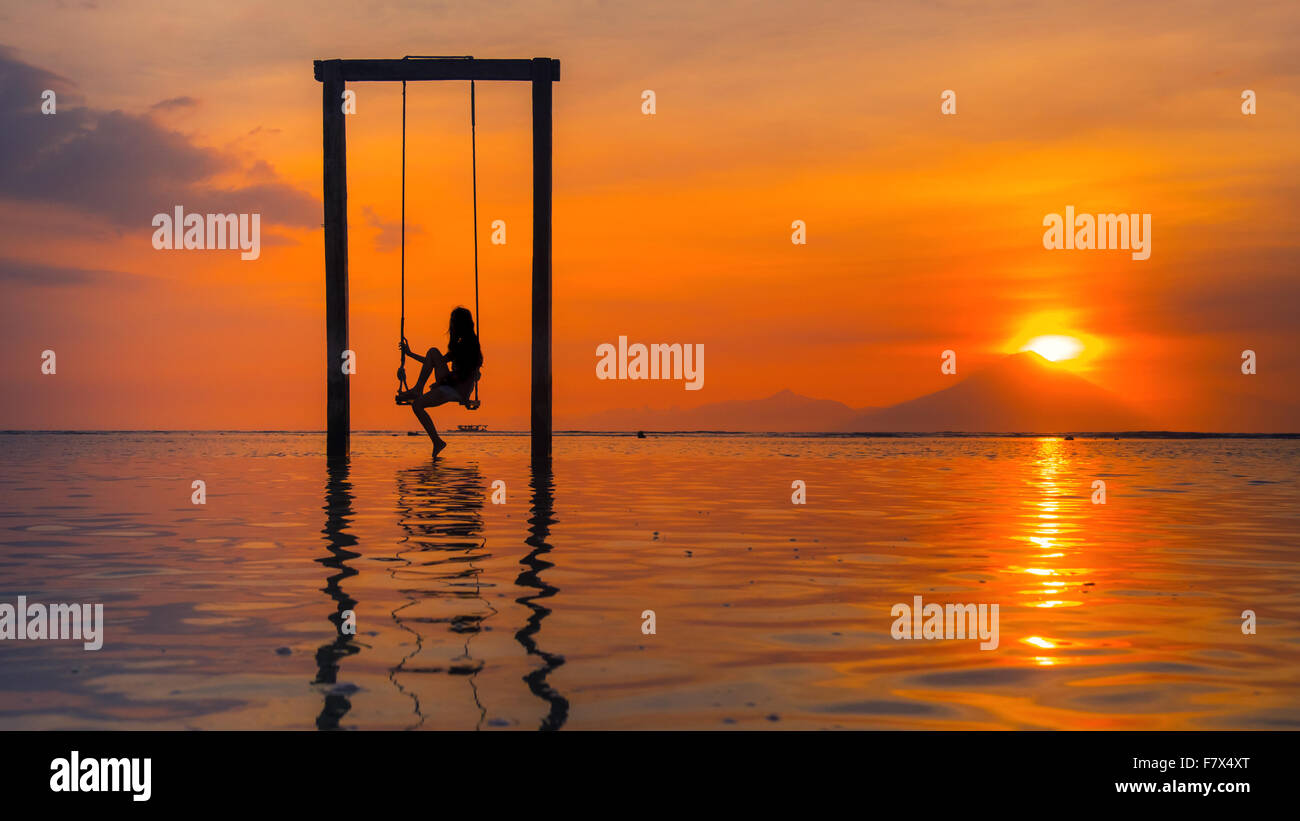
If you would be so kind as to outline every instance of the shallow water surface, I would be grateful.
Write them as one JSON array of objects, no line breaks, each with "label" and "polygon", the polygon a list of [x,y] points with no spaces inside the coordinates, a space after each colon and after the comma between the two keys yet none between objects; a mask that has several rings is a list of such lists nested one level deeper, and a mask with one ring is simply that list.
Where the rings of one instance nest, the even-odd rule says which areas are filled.
[{"label": "shallow water surface", "polygon": [[[327,469],[321,434],[128,433],[0,435],[0,602],[103,602],[106,623],[103,649],[87,653],[78,642],[0,641],[0,728],[426,728],[904,728],[1294,729],[1300,726],[1300,554],[1297,550],[1299,441],[1291,440],[1111,440],[713,436],[557,436],[552,471],[530,471],[527,436],[461,433],[435,464],[422,438],[356,433],[348,464]],[[999,647],[981,651],[978,640],[894,640],[891,608],[916,596],[929,602],[999,604]],[[1242,611],[1257,613],[1258,634],[1242,635]],[[356,635],[339,633],[343,611],[355,612]],[[190,503],[195,479],[206,482],[206,505]],[[791,504],[796,479],[807,485],[807,504]],[[642,634],[644,610],[655,610],[656,634]],[[1096,479],[1106,482],[1106,505],[1091,502]],[[505,504],[491,503],[495,481],[504,481]]]}]

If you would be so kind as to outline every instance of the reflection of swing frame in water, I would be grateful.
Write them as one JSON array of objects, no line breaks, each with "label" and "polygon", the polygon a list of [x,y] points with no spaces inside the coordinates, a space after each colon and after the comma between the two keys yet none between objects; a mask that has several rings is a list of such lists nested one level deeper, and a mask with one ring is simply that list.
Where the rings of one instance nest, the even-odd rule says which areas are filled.
[{"label": "reflection of swing frame in water", "polygon": [[529,520],[529,536],[525,541],[533,550],[519,562],[526,568],[516,579],[517,586],[537,589],[538,593],[519,597],[516,601],[530,608],[533,612],[524,628],[516,633],[516,639],[530,655],[536,655],[542,659],[544,665],[523,677],[532,693],[548,703],[550,710],[538,729],[545,730],[556,730],[561,728],[568,719],[569,701],[555,690],[547,680],[551,672],[566,662],[563,656],[543,651],[533,639],[540,631],[542,621],[553,611],[536,601],[554,596],[559,592],[558,588],[542,580],[540,573],[554,564],[539,558],[553,549],[548,540],[551,525],[555,523],[554,512],[554,487],[553,474],[549,466],[539,466],[534,463],[530,480],[532,491],[531,516]]},{"label": "reflection of swing frame in water", "polygon": [[[479,715],[476,729],[481,729],[488,716],[476,682],[485,662],[473,663],[469,645],[487,621],[499,612],[483,594],[482,571],[472,558],[490,558],[483,553],[482,516],[485,480],[476,465],[457,468],[436,464],[399,471],[397,478],[397,504],[403,544],[431,535],[448,544],[420,549],[462,553],[469,570],[447,577],[453,580],[473,577],[473,595],[449,597],[454,601],[474,599],[481,601],[489,613],[468,612],[443,619],[417,619],[399,615],[420,602],[416,597],[392,612],[395,623],[415,637],[416,647],[390,669],[390,678],[398,690],[411,697],[418,720],[413,727],[419,727],[427,720],[419,696],[401,683],[398,676],[410,673],[459,674],[467,676]],[[514,581],[517,587],[535,590],[514,600],[531,611],[526,623],[514,636],[529,656],[539,656],[543,664],[522,677],[531,692],[549,707],[538,728],[545,730],[560,729],[568,719],[569,702],[548,683],[549,674],[564,663],[564,657],[541,649],[536,640],[544,620],[552,611],[538,601],[555,596],[560,590],[542,579],[541,573],[554,565],[540,558],[552,549],[547,540],[554,520],[553,499],[553,478],[549,470],[534,470],[531,478],[532,504],[526,543],[532,550],[518,562],[524,568]],[[467,634],[461,657],[471,663],[459,665],[412,667],[407,663],[424,650],[424,636],[410,625],[420,623],[447,623],[452,632]],[[418,566],[404,555],[410,551],[403,547],[397,554],[407,569]],[[446,596],[446,590],[433,592],[434,598]],[[447,522],[448,514],[459,514],[460,518]],[[445,559],[426,564],[443,564],[456,559]],[[391,572],[398,579],[400,571]]]},{"label": "reflection of swing frame in water", "polygon": [[337,678],[342,658],[360,653],[361,648],[354,636],[342,633],[343,612],[356,609],[358,602],[343,591],[341,582],[359,572],[345,563],[350,559],[358,558],[360,554],[352,550],[358,543],[356,536],[348,532],[353,512],[352,484],[349,480],[350,463],[346,459],[329,464],[324,510],[326,514],[325,525],[323,529],[329,555],[315,560],[338,572],[328,578],[323,589],[335,604],[335,610],[328,616],[335,629],[335,638],[316,651],[317,675],[313,684],[330,686],[324,695],[324,705],[316,720],[317,729],[338,729],[340,719],[351,709],[350,690],[338,687]]},{"label": "reflection of swing frame in water", "polygon": [[[424,636],[411,625],[431,621],[401,614],[420,602],[413,597],[390,613],[398,627],[414,636],[416,647],[388,671],[395,688],[412,699],[417,728],[427,720],[419,696],[398,679],[405,674],[465,674],[479,715],[476,730],[487,720],[487,711],[480,698],[477,679],[485,663],[473,663],[471,643],[486,621],[499,613],[483,594],[482,570],[473,560],[487,558],[483,534],[484,478],[475,464],[458,467],[436,464],[398,471],[396,505],[404,535],[395,557],[406,564],[401,570],[390,570],[390,577],[400,580],[402,571],[421,566],[405,556],[408,543],[431,535],[451,545],[420,548],[462,553],[468,570],[452,578],[472,578],[475,587],[471,595],[450,597],[454,600],[478,599],[488,612],[470,612],[431,622],[448,624],[451,632],[467,634],[459,658],[469,664],[410,668],[407,663],[424,649]],[[323,589],[335,605],[329,617],[336,637],[316,651],[317,675],[314,684],[330,686],[315,724],[320,729],[338,729],[342,718],[351,708],[351,688],[337,685],[341,659],[359,653],[363,645],[340,631],[343,611],[357,609],[358,602],[343,591],[340,582],[360,572],[345,563],[362,555],[353,549],[359,541],[349,530],[354,514],[354,499],[347,460],[330,464],[325,501],[325,534],[329,555],[316,561],[339,572],[329,577]],[[553,549],[548,541],[554,521],[554,485],[551,470],[534,467],[530,481],[532,492],[527,544],[532,550],[518,561],[523,568],[514,584],[532,591],[513,600],[531,610],[526,624],[513,635],[529,656],[538,656],[543,664],[522,677],[531,693],[549,705],[539,729],[560,729],[568,719],[569,701],[548,683],[550,673],[566,662],[563,656],[542,650],[536,640],[544,620],[553,611],[539,602],[557,595],[560,589],[542,580],[542,572],[554,565],[541,557]],[[448,522],[448,514],[460,515]],[[446,564],[446,560],[425,564]]]}]

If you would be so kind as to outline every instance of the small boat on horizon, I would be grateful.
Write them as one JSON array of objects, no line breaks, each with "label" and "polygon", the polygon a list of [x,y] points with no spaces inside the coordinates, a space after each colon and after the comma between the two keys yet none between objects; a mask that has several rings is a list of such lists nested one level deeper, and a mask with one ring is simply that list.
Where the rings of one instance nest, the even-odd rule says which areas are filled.
[{"label": "small boat on horizon", "polygon": [[458,431],[463,432],[486,432],[487,428],[487,424],[463,424],[458,426]]}]

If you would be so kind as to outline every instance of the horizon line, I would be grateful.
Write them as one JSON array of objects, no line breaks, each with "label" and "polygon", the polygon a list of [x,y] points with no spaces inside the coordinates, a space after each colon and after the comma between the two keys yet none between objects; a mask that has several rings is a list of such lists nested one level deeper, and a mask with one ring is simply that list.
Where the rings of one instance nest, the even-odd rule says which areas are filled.
[{"label": "horizon line", "polygon": [[[639,433],[660,435],[691,434],[763,436],[882,437],[886,438],[959,437],[1022,438],[1079,436],[1091,438],[1272,438],[1285,439],[1300,438],[1300,432],[1265,432],[1257,433],[1235,432],[1155,430],[1114,431],[958,431],[948,430],[919,432],[897,431],[753,431],[714,429],[659,430],[649,429],[620,429],[604,430],[575,428],[551,431],[556,435],[624,435],[635,436]],[[0,435],[61,434],[67,435],[140,434],[266,434],[327,435],[326,429],[155,429],[151,428],[99,429],[30,429],[0,429]],[[403,429],[364,429],[349,431],[355,435],[400,435],[423,436],[425,432]],[[464,433],[529,436],[531,432],[525,429],[470,431],[450,430],[446,433]]]}]

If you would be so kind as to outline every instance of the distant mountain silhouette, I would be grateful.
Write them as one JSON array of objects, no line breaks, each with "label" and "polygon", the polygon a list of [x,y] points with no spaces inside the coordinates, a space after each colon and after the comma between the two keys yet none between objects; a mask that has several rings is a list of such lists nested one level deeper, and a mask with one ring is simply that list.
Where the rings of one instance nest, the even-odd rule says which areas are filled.
[{"label": "distant mountain silhouette", "polygon": [[[1200,429],[1225,432],[1289,432],[1300,431],[1300,406],[1258,395],[1243,389],[1217,391],[1212,395],[1207,397],[1198,410],[1197,419]],[[1184,410],[1169,401],[1154,409],[1162,416],[1173,416]]]},{"label": "distant mountain silhouette", "polygon": [[665,431],[706,430],[752,432],[826,432],[839,430],[853,421],[860,412],[838,401],[815,399],[798,395],[787,389],[765,398],[753,400],[732,400],[707,404],[692,409],[614,409],[593,414],[566,424],[566,428],[580,430],[652,430]]},{"label": "distant mountain silhouette", "polygon": [[860,432],[890,432],[1047,433],[1077,431],[1120,431],[1150,429],[1155,425],[1122,402],[1116,395],[1050,362],[1034,352],[1013,354],[945,389],[886,408],[864,411],[838,430]]},{"label": "distant mountain silhouette", "polygon": [[763,399],[716,402],[689,409],[618,409],[599,412],[564,425],[569,430],[709,430],[751,432],[882,432],[1039,433],[1155,430],[1158,426],[1123,403],[1117,395],[1051,363],[1033,351],[1011,355],[939,391],[885,408],[854,409],[838,401],[808,398],[785,390]]}]

